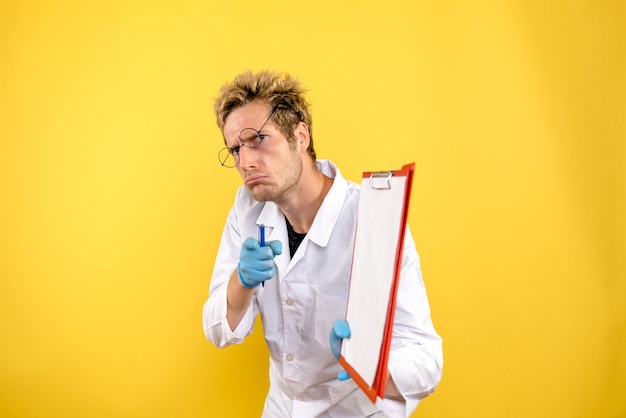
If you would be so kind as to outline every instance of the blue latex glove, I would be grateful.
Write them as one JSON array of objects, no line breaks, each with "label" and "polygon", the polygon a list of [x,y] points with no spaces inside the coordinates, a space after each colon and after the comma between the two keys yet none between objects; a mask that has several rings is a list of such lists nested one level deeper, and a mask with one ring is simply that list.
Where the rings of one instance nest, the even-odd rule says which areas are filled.
[{"label": "blue latex glove", "polygon": [[248,288],[257,288],[261,283],[274,277],[276,273],[274,261],[274,257],[282,253],[282,243],[279,241],[268,241],[265,246],[261,246],[258,240],[250,237],[245,240],[242,246],[240,254],[240,261],[238,267],[238,273],[241,284]]},{"label": "blue latex glove", "polygon": [[[339,359],[341,349],[342,339],[350,337],[350,328],[348,323],[344,320],[338,319],[334,323],[329,336],[330,340],[330,345],[331,351],[336,358]],[[347,380],[351,377],[344,369],[338,373],[337,378],[340,380]]]}]

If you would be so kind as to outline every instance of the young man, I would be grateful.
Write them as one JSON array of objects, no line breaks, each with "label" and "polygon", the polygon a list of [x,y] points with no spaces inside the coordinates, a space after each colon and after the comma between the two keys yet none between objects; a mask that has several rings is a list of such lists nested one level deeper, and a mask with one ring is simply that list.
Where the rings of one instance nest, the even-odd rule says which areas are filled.
[{"label": "young man", "polygon": [[[265,71],[243,73],[222,88],[215,104],[218,125],[223,134],[226,147],[218,155],[223,166],[236,168],[243,180],[225,224],[210,286],[210,296],[202,309],[205,336],[219,347],[242,342],[252,331],[256,315],[260,313],[270,357],[270,386],[262,417],[366,417],[375,416],[408,417],[422,399],[434,390],[441,377],[442,361],[441,340],[433,327],[414,242],[408,230],[405,239],[385,398],[373,404],[351,379],[339,380],[340,366],[330,347],[348,335],[349,325],[337,319],[345,318],[359,198],[359,185],[345,180],[336,166],[328,160],[317,160],[313,144],[309,107],[300,82],[288,75]],[[261,227],[265,234],[266,242],[258,236]]]}]

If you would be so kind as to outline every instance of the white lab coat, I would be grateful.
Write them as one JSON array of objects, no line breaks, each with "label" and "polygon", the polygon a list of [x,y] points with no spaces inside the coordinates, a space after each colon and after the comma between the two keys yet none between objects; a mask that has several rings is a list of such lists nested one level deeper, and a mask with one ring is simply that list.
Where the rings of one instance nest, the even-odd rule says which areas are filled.
[{"label": "white lab coat", "polygon": [[[338,381],[336,377],[341,368],[329,349],[329,333],[334,321],[345,317],[360,186],[345,180],[336,166],[327,160],[318,160],[317,165],[324,174],[335,180],[322,204],[309,231],[291,260],[289,255],[287,231],[284,215],[273,202],[258,203],[244,186],[240,187],[223,232],[210,285],[210,295],[203,309],[203,324],[206,337],[219,347],[242,342],[252,331],[256,315],[260,313],[270,356],[270,388],[262,417],[295,417],[299,418],[330,417],[365,417],[381,409],[392,417],[408,417],[416,407],[418,402],[434,390],[440,379],[443,362],[441,340],[431,322],[429,305],[421,276],[419,260],[411,234],[407,230],[403,253],[403,263],[395,313],[392,343],[388,367],[396,385],[407,402],[380,400],[374,406],[353,381]],[[226,318],[226,294],[228,281],[239,261],[241,245],[247,237],[258,237],[258,228],[262,223],[266,228],[266,241],[279,240],[283,243],[283,253],[275,258],[277,275],[256,290],[251,305],[237,328],[231,331]]]}]

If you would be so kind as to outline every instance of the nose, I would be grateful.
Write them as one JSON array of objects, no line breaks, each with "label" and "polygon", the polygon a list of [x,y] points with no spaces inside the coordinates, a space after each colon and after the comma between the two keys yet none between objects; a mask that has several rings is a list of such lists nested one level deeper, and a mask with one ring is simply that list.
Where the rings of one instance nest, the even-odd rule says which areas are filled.
[{"label": "nose", "polygon": [[239,152],[239,165],[241,169],[247,170],[251,168],[256,168],[256,150],[252,148],[245,146],[241,146]]}]

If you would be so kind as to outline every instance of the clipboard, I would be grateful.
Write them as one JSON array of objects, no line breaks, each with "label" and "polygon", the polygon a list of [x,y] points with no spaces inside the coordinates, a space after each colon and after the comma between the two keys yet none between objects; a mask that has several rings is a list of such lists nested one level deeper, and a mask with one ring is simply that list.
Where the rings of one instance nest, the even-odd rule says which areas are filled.
[{"label": "clipboard", "polygon": [[409,201],[415,163],[410,163],[395,171],[381,172],[364,172],[361,185],[354,250],[346,315],[346,320],[350,326],[351,337],[343,340],[339,362],[373,403],[377,397],[384,397],[388,360],[391,343],[396,297],[402,262],[403,246],[407,220]]}]

